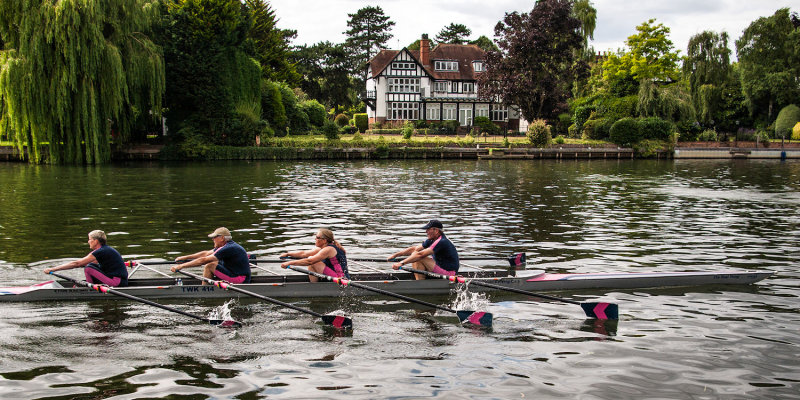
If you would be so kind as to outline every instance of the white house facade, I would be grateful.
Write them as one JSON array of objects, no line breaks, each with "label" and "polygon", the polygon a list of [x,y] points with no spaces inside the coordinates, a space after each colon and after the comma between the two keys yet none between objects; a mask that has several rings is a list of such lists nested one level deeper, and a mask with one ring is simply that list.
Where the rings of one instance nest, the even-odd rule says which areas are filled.
[{"label": "white house facade", "polygon": [[460,126],[472,126],[475,117],[485,116],[504,129],[519,130],[521,115],[515,107],[509,107],[478,97],[477,76],[485,70],[485,51],[474,45],[439,44],[431,50],[430,41],[424,35],[420,42],[420,50],[381,50],[367,65],[367,92],[364,98],[370,123],[376,122],[417,120],[440,121],[457,120]]}]

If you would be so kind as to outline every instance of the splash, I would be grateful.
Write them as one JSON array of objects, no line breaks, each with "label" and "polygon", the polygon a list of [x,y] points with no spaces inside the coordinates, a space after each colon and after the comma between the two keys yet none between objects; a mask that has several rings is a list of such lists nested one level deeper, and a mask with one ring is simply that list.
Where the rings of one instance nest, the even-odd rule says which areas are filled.
[{"label": "splash", "polygon": [[490,302],[487,298],[485,292],[469,292],[469,279],[465,283],[456,285],[455,289],[456,293],[456,297],[452,303],[451,308],[465,310],[486,310]]},{"label": "splash", "polygon": [[211,310],[208,317],[209,319],[226,320],[233,320],[231,313],[232,309],[236,303],[236,299],[232,299],[227,301],[223,304]]}]

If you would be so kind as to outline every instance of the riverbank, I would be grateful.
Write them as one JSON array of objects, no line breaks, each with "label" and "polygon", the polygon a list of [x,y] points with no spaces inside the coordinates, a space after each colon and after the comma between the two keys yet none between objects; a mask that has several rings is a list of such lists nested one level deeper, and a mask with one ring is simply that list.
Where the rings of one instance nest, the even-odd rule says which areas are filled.
[{"label": "riverbank", "polygon": [[[632,159],[636,158],[675,159],[800,159],[800,142],[772,143],[767,148],[761,142],[678,142],[674,148],[657,149],[644,154],[634,148],[622,147],[607,143],[595,143],[587,144],[573,143],[553,144],[545,148],[531,147],[515,143],[508,147],[496,141],[461,143],[452,141],[439,143],[412,143],[406,146],[403,142],[384,143],[373,146],[360,146],[349,143],[338,146],[332,143],[291,143],[274,146],[251,147],[243,148],[219,146],[208,147],[196,158],[209,160],[218,159],[269,160],[314,160],[335,159],[348,160],[371,159],[561,159]],[[140,144],[114,150],[112,157],[113,161],[185,159],[162,145]],[[11,146],[0,146],[0,161],[20,162],[24,159]]]}]

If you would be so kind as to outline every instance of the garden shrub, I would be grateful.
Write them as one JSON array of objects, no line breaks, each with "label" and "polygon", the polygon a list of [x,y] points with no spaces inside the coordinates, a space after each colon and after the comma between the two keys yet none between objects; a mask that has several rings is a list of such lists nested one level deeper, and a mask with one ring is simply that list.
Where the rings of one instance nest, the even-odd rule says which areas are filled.
[{"label": "garden shrub", "polygon": [[554,143],[558,144],[562,144],[565,143],[565,139],[563,135],[559,135],[554,138]]},{"label": "garden shrub", "polygon": [[800,107],[794,104],[790,104],[782,109],[778,114],[775,123],[775,138],[790,137],[793,128],[800,120]]},{"label": "garden shrub", "polygon": [[368,128],[368,115],[365,113],[356,113],[358,114],[354,114],[355,127],[357,128],[359,132],[364,133]]},{"label": "garden shrub", "polygon": [[568,136],[572,138],[578,138],[580,135],[577,127],[574,123],[568,127]]},{"label": "garden shrub", "polygon": [[490,135],[495,135],[499,134],[500,128],[487,117],[484,116],[474,117],[473,126],[476,127],[480,132],[484,132]]},{"label": "garden shrub", "polygon": [[568,134],[568,129],[573,123],[572,119],[572,115],[568,113],[563,113],[558,115],[558,121],[553,132],[561,135]]},{"label": "garden shrub", "polygon": [[552,140],[550,126],[547,125],[545,120],[541,119],[537,119],[530,123],[526,135],[530,142],[534,145],[538,147],[543,147],[549,144]]},{"label": "garden shrub", "polygon": [[615,121],[627,117],[635,117],[636,107],[638,100],[638,95],[631,95],[633,96],[615,97],[607,97],[603,99],[597,107],[596,112],[599,116]]},{"label": "garden shrub", "polygon": [[341,133],[346,134],[354,134],[358,132],[358,130],[355,126],[351,125],[344,126],[346,127],[341,128]]},{"label": "garden shrub", "polygon": [[592,112],[596,111],[595,110],[594,106],[582,106],[576,108],[574,114],[574,123],[579,131],[577,132],[582,132],[583,125],[590,117]]},{"label": "garden shrub", "polygon": [[639,125],[638,121],[632,118],[624,118],[617,121],[611,126],[609,138],[612,142],[622,146],[630,146],[640,140]]},{"label": "garden shrub", "polygon": [[584,123],[581,137],[585,139],[597,140],[601,140],[605,139],[609,137],[611,124],[608,119],[604,118],[597,119],[590,119]]},{"label": "garden shrub", "polygon": [[279,85],[269,80],[262,80],[261,91],[261,105],[262,119],[267,120],[278,136],[285,136],[288,120],[284,106],[281,91]]},{"label": "garden shrub", "polygon": [[339,139],[339,135],[340,131],[339,127],[333,122],[326,120],[322,128],[322,132],[328,140],[335,140]]},{"label": "garden shrub", "polygon": [[791,135],[792,140],[800,140],[800,122],[798,122],[793,128],[792,133],[792,137]]},{"label": "garden shrub", "polygon": [[667,141],[669,140],[670,136],[675,130],[675,126],[670,122],[657,117],[649,117],[639,120],[640,127],[639,128],[641,138],[646,139],[662,140]]},{"label": "garden shrub", "polygon": [[344,114],[339,114],[335,117],[334,121],[337,126],[342,127],[343,127],[349,124],[349,118]]},{"label": "garden shrub", "polygon": [[413,135],[414,131],[414,126],[413,122],[409,121],[406,121],[403,126],[402,131],[403,138],[406,140],[410,140]]},{"label": "garden shrub", "polygon": [[324,106],[316,100],[308,100],[301,103],[301,109],[308,117],[309,122],[311,126],[316,127],[322,127],[324,123],[327,118],[327,113]]},{"label": "garden shrub", "polygon": [[700,133],[697,138],[698,141],[718,141],[718,136],[716,131],[709,129],[707,129]]}]

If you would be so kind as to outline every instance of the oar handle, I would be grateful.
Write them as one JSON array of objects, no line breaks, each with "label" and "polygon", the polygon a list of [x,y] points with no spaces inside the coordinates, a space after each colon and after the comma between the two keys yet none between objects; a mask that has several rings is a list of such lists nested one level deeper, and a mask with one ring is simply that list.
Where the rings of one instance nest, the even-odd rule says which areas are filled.
[{"label": "oar handle", "polygon": [[350,286],[374,292],[401,299],[406,301],[420,304],[446,311],[456,313],[456,310],[420,300],[380,289],[357,283],[347,279],[341,278],[337,278],[322,274],[295,266],[289,264],[288,268],[298,272],[310,275],[346,286]]},{"label": "oar handle", "polygon": [[211,321],[207,318],[170,307],[145,299],[114,290],[107,286],[103,285],[93,284],[85,281],[79,280],[63,275],[51,271],[49,274],[72,282],[76,284],[90,288],[103,293],[109,293],[132,300],[136,301],[180,314],[192,318],[208,322]]},{"label": "oar handle", "polygon": [[178,272],[186,276],[210,283],[211,284],[226,290],[231,290],[251,296],[286,307],[317,317],[322,317],[325,315],[309,310],[275,299],[265,296],[243,289],[237,287],[227,282],[215,280],[201,276],[188,272],[179,269]]}]

